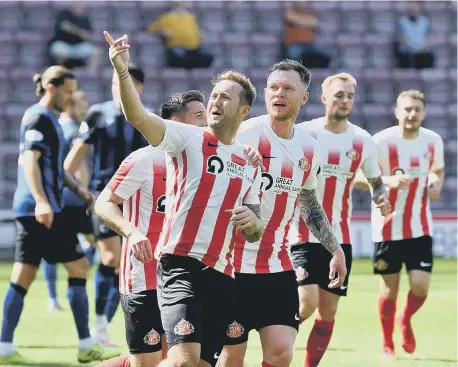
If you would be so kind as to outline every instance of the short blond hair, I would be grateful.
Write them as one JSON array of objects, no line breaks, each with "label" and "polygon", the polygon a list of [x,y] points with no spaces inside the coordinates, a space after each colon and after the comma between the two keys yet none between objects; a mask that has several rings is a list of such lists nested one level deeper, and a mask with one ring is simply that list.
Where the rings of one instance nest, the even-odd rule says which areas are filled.
[{"label": "short blond hair", "polygon": [[397,98],[396,105],[399,105],[399,103],[401,99],[407,97],[411,98],[415,100],[420,100],[423,104],[424,107],[425,105],[425,97],[423,93],[418,90],[412,90],[414,89],[410,90],[402,91]]},{"label": "short blond hair", "polygon": [[339,80],[348,81],[356,88],[357,84],[357,82],[355,78],[350,74],[345,72],[341,72],[343,73],[340,73],[329,76],[323,81],[322,86],[322,91],[324,92],[334,80],[339,79]]},{"label": "short blond hair", "polygon": [[214,86],[219,82],[225,80],[232,81],[240,85],[243,89],[244,93],[243,98],[245,103],[251,107],[256,99],[256,89],[250,79],[245,75],[236,71],[231,70],[221,73],[215,78],[213,79],[212,84]]}]

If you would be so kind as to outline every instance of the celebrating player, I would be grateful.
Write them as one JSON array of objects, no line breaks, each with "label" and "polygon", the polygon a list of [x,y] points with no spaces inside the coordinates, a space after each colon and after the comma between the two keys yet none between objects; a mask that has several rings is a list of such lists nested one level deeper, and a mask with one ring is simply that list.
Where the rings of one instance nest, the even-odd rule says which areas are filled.
[{"label": "celebrating player", "polygon": [[[120,275],[121,304],[124,312],[127,343],[129,347],[130,357],[118,357],[104,362],[100,367],[149,367],[156,366],[161,360],[161,338],[164,333],[157,299],[156,284],[157,261],[153,258],[151,262],[145,262],[145,257],[154,252],[162,230],[166,198],[166,166],[165,155],[162,150],[149,146],[134,152],[126,158],[107,186],[97,199],[96,212],[108,226],[118,233],[132,233],[124,240],[121,258]],[[175,94],[166,99],[161,107],[161,118],[179,121],[196,126],[206,126],[206,113],[203,94],[198,90]],[[130,241],[135,240],[135,236],[146,237],[150,246],[140,247],[140,252],[136,252],[137,248],[130,246]],[[122,214],[118,205],[124,202]],[[145,249],[148,253],[142,254]]]},{"label": "celebrating player", "polygon": [[[63,214],[69,215],[70,221],[74,224],[73,228],[77,234],[82,234],[84,239],[83,244],[79,236],[81,246],[86,245],[83,249],[90,263],[93,252],[93,245],[94,241],[92,233],[92,225],[86,211],[86,205],[79,197],[66,187],[64,187],[63,199],[64,203]],[[73,93],[73,97],[60,115],[59,119],[64,135],[66,142],[65,152],[68,152],[75,138],[77,137],[80,124],[82,122],[87,110],[87,101],[85,93],[79,90]],[[48,263],[43,261],[42,266],[48,292],[48,310],[51,312],[63,309],[58,300],[56,287],[57,277],[57,265]],[[89,176],[89,171],[86,164],[82,164],[76,173],[76,177],[80,183],[87,187]]]},{"label": "celebrating player", "polygon": [[391,210],[386,195],[386,190],[382,181],[377,159],[377,151],[369,133],[347,121],[354,103],[356,81],[349,73],[341,73],[327,77],[322,85],[322,101],[325,106],[325,117],[301,123],[297,126],[316,138],[320,147],[321,167],[317,187],[318,197],[332,226],[333,232],[345,252],[347,275],[344,282],[340,287],[332,288],[328,287],[328,275],[324,268],[330,259],[330,255],[320,244],[321,240],[311,233],[301,218],[297,215],[291,234],[291,250],[295,267],[300,301],[300,316],[303,320],[309,318],[317,308],[315,323],[308,339],[305,366],[313,367],[318,365],[326,350],[332,335],[339,298],[347,295],[352,261],[352,251],[350,235],[353,183],[357,170],[361,169],[371,185],[373,198],[383,215],[388,215]]},{"label": "celebrating player", "polygon": [[4,299],[2,329],[0,341],[0,364],[36,364],[14,351],[13,336],[22,312],[26,293],[35,278],[38,267],[42,259],[52,264],[62,262],[68,271],[68,297],[78,332],[79,342],[78,362],[89,362],[111,358],[91,338],[88,325],[88,300],[86,290],[86,280],[89,269],[88,261],[78,246],[78,240],[70,218],[62,214],[62,200],[64,183],[83,199],[88,206],[92,205],[93,196],[70,176],[64,172],[63,163],[65,142],[63,133],[57,117],[66,104],[70,102],[77,85],[74,75],[62,66],[52,66],[41,75],[36,73],[34,80],[40,101],[26,110],[21,124],[18,175],[18,186],[14,195],[13,208],[16,219],[17,238],[16,247],[16,258],[11,277],[11,282]]},{"label": "celebrating player", "polygon": [[[345,256],[335,237],[315,194],[316,178],[320,163],[318,143],[311,136],[294,126],[300,108],[307,102],[311,73],[297,61],[283,60],[269,69],[265,99],[268,115],[253,118],[243,123],[237,136],[240,142],[256,142],[258,151],[262,154],[264,170],[262,174],[261,203],[261,217],[265,225],[265,231],[261,239],[254,244],[247,244],[241,236],[236,237],[235,248],[236,313],[235,320],[228,327],[226,345],[218,365],[229,367],[243,366],[249,331],[256,329],[260,335],[263,352],[263,366],[288,367],[292,361],[293,347],[299,324],[299,303],[295,276],[288,246],[288,234],[296,205],[310,228],[322,242],[326,251],[330,252],[331,270],[328,264],[320,264],[331,277],[329,287],[339,287],[345,278]],[[334,279],[336,271],[339,275]]]},{"label": "celebrating player", "polygon": [[[129,49],[127,35],[115,40],[105,31],[106,39],[110,46],[109,55],[120,83],[122,107],[128,121],[141,131],[151,144],[166,152],[167,168],[167,204],[163,232],[156,251],[158,259],[158,296],[162,322],[169,347],[168,360],[169,365],[215,366],[224,342],[224,333],[231,319],[233,292],[232,238],[235,231],[240,229],[248,242],[256,242],[263,234],[263,225],[259,217],[259,190],[261,178],[260,172],[248,163],[243,146],[234,139],[242,120],[248,115],[256,94],[254,86],[243,74],[231,71],[221,74],[216,78],[207,106],[208,128],[200,128],[165,120],[145,110],[134,88],[128,71]],[[139,235],[130,239],[130,247],[147,247],[147,237]],[[144,261],[152,261],[151,253],[147,253]],[[127,237],[132,233],[122,233]]]},{"label": "celebrating player", "polygon": [[[93,146],[93,171],[89,186],[90,190],[96,195],[103,190],[123,160],[132,152],[148,144],[141,134],[126,121],[121,109],[120,94],[117,76],[113,74],[112,85],[113,100],[91,106],[85,120],[81,125],[79,138],[75,140],[74,145],[65,162],[65,168],[69,173],[74,174],[90,147]],[[103,345],[108,346],[115,345],[109,340],[108,327],[117,309],[119,302],[119,279],[116,270],[119,266],[121,251],[121,243],[119,235],[108,227],[94,212],[92,218],[95,237],[101,257],[101,262],[95,276],[95,307],[96,311],[95,326],[93,331],[94,338]],[[137,93],[142,93],[145,75],[138,65],[131,63],[129,72],[133,79]]]},{"label": "celebrating player", "polygon": [[410,288],[404,309],[400,314],[398,320],[402,335],[402,346],[407,353],[413,353],[417,347],[411,324],[411,317],[423,306],[428,293],[433,263],[432,242],[432,216],[430,208],[430,199],[438,201],[444,180],[444,150],[442,138],[434,132],[421,127],[425,114],[425,99],[422,92],[415,90],[401,92],[397,99],[395,114],[400,125],[383,130],[373,137],[378,149],[379,161],[383,176],[383,180],[389,191],[389,200],[393,208],[394,215],[387,219],[383,218],[377,210],[372,209],[372,235],[375,243],[374,264],[374,272],[381,275],[379,306],[379,314],[383,335],[383,355],[392,359],[395,355],[393,336],[397,300],[399,289],[401,268],[404,262],[408,273]]}]

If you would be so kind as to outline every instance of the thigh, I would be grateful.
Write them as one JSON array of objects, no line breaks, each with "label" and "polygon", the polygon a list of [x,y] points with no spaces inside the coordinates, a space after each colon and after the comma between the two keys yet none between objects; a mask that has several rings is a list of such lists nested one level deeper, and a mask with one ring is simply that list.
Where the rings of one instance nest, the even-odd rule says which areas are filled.
[{"label": "thigh", "polygon": [[258,294],[258,298],[252,302],[256,305],[257,314],[256,323],[256,328],[258,331],[266,327],[277,325],[291,327],[297,331],[299,327],[299,296],[297,290],[296,280],[294,271],[287,271],[279,273],[254,275],[260,280],[257,282]]},{"label": "thigh", "polygon": [[168,345],[171,350],[176,344],[192,343],[201,343],[203,306],[203,298],[199,291],[200,274],[201,270],[200,262],[189,257],[164,254],[158,263],[158,274],[157,281],[158,299],[162,322]]},{"label": "thigh", "polygon": [[373,258],[374,274],[378,274],[382,275],[389,274],[395,274],[400,272],[402,267],[402,241],[383,241],[375,243],[374,255]]},{"label": "thigh", "polygon": [[201,349],[200,359],[208,363],[214,367],[224,346],[227,334],[236,335],[241,332],[240,325],[234,319],[234,290],[235,286],[233,278],[211,268],[206,267],[202,272],[202,290],[204,302],[203,305],[203,319]]},{"label": "thigh", "polygon": [[44,248],[49,240],[50,236],[50,230],[36,221],[35,217],[20,217],[16,219],[16,233],[15,256],[15,262],[25,264],[31,265],[38,268],[41,262],[41,260],[44,254]]},{"label": "thigh", "polygon": [[121,303],[124,315],[125,323],[126,339],[129,350],[131,354],[141,354],[158,352],[162,349],[161,340],[161,336],[164,332],[162,325],[156,290],[150,290],[135,294],[121,295]]},{"label": "thigh", "polygon": [[102,240],[113,237],[120,237],[119,235],[103,222],[101,218],[93,211],[91,214],[92,225],[93,229],[94,236],[97,241]]},{"label": "thigh", "polygon": [[77,237],[76,227],[70,214],[64,210],[64,211],[55,215],[52,227],[51,228],[51,237],[45,249],[43,257],[49,264],[60,263],[69,263],[85,257]]},{"label": "thigh", "polygon": [[406,266],[407,271],[409,272],[412,270],[421,270],[430,273],[432,272],[433,262],[433,253],[432,251],[433,241],[431,236],[422,236],[422,237],[406,240],[403,245],[403,255]]}]

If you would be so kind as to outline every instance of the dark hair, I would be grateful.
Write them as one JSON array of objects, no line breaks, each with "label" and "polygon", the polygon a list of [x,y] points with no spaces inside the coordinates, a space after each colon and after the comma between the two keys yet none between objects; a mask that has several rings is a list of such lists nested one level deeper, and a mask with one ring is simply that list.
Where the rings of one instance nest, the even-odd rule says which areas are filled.
[{"label": "dark hair", "polygon": [[213,79],[212,84],[214,87],[217,83],[221,81],[226,80],[232,81],[238,84],[243,88],[244,94],[242,97],[245,103],[251,107],[256,99],[256,89],[248,77],[241,73],[234,71],[230,70],[217,75],[217,77]]},{"label": "dark hair", "polygon": [[33,76],[33,82],[36,88],[35,93],[38,97],[42,97],[46,92],[46,87],[48,84],[52,84],[56,86],[62,85],[66,79],[75,79],[75,75],[69,70],[64,67],[58,65],[54,65],[45,70],[43,74],[37,73]]},{"label": "dark hair", "polygon": [[299,62],[294,60],[289,59],[285,59],[272,65],[269,69],[267,77],[269,77],[274,71],[279,70],[287,71],[291,70],[297,72],[307,91],[310,84],[311,78],[311,71]]},{"label": "dark hair", "polygon": [[192,90],[181,93],[177,93],[173,94],[167,98],[162,104],[160,108],[160,116],[165,119],[170,119],[176,115],[185,112],[187,109],[187,104],[194,101],[204,103],[205,99],[203,93],[198,90]]},{"label": "dark hair", "polygon": [[129,62],[128,67],[129,75],[130,73],[131,77],[142,84],[144,84],[145,76],[144,72],[139,65],[132,62]]}]

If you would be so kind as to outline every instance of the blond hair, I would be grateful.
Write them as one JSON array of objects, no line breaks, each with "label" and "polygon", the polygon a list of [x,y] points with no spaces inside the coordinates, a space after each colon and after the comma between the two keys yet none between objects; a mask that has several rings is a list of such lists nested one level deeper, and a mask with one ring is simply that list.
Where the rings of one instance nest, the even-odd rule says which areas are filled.
[{"label": "blond hair", "polygon": [[348,81],[356,88],[357,84],[357,82],[355,78],[350,74],[345,72],[341,72],[343,73],[340,73],[329,76],[323,81],[322,86],[322,91],[324,92],[334,80],[339,79],[339,80]]},{"label": "blond hair", "polygon": [[411,98],[415,100],[420,100],[423,104],[424,107],[425,105],[425,97],[423,93],[418,90],[412,90],[414,89],[410,90],[402,91],[397,98],[396,103],[396,105],[399,105],[400,100],[405,97],[407,97]]},{"label": "blond hair", "polygon": [[243,97],[247,105],[252,106],[256,98],[256,89],[250,79],[245,75],[236,71],[231,70],[221,73],[215,78],[213,79],[212,84],[214,87],[217,83],[221,81],[226,80],[232,81],[238,84],[243,88],[244,92]]},{"label": "blond hair", "polygon": [[63,77],[65,78],[74,79],[75,77],[73,73],[68,69],[62,66],[55,65],[46,69],[42,74],[36,73],[33,77],[33,83],[35,84],[36,88],[35,92],[38,97],[42,97],[46,92],[46,86],[51,82],[55,81],[55,80]]}]

